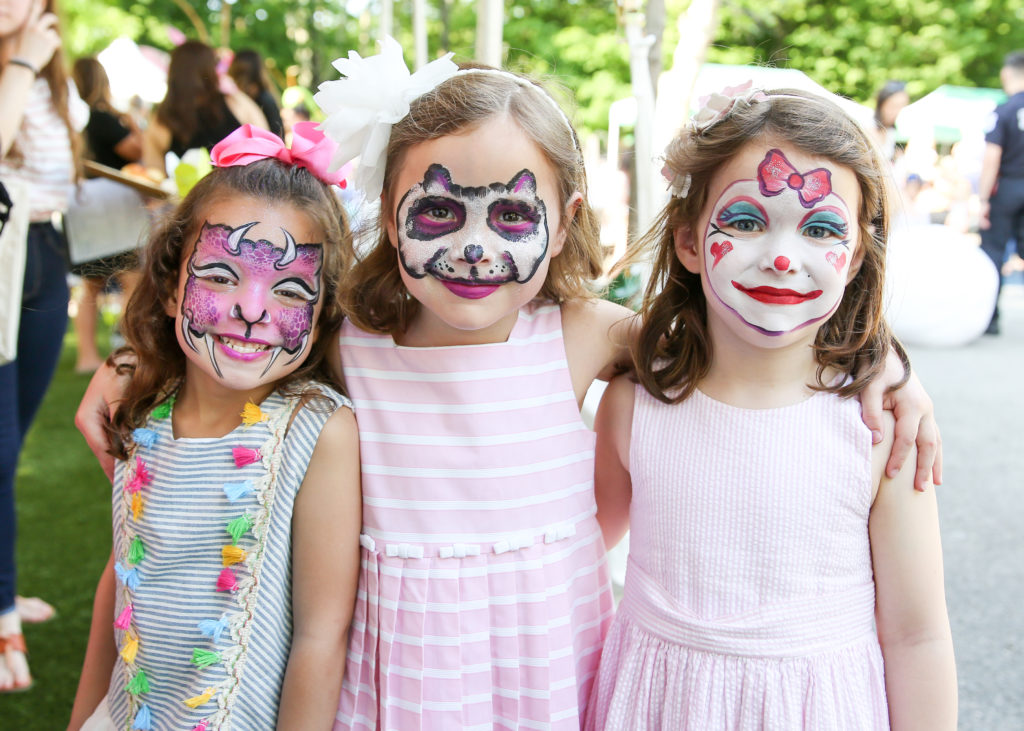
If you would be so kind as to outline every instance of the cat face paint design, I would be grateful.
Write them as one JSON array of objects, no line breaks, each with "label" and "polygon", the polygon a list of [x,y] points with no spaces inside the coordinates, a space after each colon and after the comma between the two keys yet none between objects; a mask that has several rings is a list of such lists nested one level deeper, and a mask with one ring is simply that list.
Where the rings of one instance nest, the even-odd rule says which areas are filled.
[{"label": "cat face paint design", "polygon": [[703,276],[710,306],[721,312],[727,322],[739,321],[757,335],[773,338],[824,322],[836,309],[843,296],[853,262],[858,230],[848,199],[856,206],[859,194],[856,178],[850,169],[795,151],[752,146],[733,159],[719,174],[726,185],[712,202],[703,240]]},{"label": "cat face paint design", "polygon": [[[245,234],[258,223],[253,222],[234,228],[228,225],[205,223],[183,273],[186,280],[181,294],[178,327],[179,340],[188,356],[223,380],[241,370],[258,379],[275,380],[293,369],[287,368],[306,354],[319,309],[323,255],[322,244],[297,244],[290,232],[282,227],[284,248],[267,241],[247,239]],[[279,364],[282,354],[288,356]]]},{"label": "cat face paint design", "polygon": [[491,293],[500,285],[512,282],[525,283],[535,275],[548,250],[548,230],[545,203],[538,197],[536,178],[532,172],[525,169],[516,174],[507,184],[493,183],[486,187],[464,187],[454,183],[448,170],[443,165],[431,164],[422,182],[415,185],[402,197],[397,209],[398,250],[402,266],[410,276],[418,279],[429,275],[438,279],[457,295],[469,298],[479,298]]}]

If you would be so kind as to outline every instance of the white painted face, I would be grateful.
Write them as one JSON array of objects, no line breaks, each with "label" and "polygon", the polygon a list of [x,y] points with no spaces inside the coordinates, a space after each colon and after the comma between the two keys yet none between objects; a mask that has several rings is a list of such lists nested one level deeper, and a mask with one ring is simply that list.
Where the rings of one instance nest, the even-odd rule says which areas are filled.
[{"label": "white painted face", "polygon": [[771,147],[751,143],[715,175],[711,187],[702,247],[702,277],[710,308],[732,323],[739,323],[760,342],[770,344],[771,339],[818,326],[836,311],[845,291],[857,249],[859,187],[853,171],[822,158],[813,157],[788,146]]}]

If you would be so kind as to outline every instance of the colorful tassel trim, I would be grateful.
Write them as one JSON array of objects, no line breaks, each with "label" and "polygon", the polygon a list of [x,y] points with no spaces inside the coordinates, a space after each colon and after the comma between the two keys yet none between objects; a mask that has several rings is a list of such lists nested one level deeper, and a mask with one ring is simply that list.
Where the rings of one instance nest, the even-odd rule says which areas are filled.
[{"label": "colorful tassel trim", "polygon": [[121,657],[126,663],[131,664],[135,662],[139,647],[139,641],[137,637],[130,633],[126,633],[125,638],[124,645],[119,653]]},{"label": "colorful tassel trim", "polygon": [[132,434],[134,442],[138,445],[147,448],[151,448],[156,442],[158,437],[157,432],[151,429],[141,427],[133,430]]},{"label": "colorful tassel trim", "polygon": [[168,418],[171,414],[175,399],[172,395],[167,401],[153,409],[151,414],[154,419],[161,419]]},{"label": "colorful tassel trim", "polygon": [[124,488],[129,492],[135,494],[139,492],[142,488],[151,484],[153,478],[145,462],[140,458],[136,458],[136,467],[134,475]]},{"label": "colorful tassel trim", "polygon": [[150,709],[147,705],[142,705],[139,710],[134,719],[131,727],[133,730],[146,731],[151,731],[152,727],[152,717]]},{"label": "colorful tassel trim", "polygon": [[[185,700],[184,703],[191,708],[197,708],[209,702],[216,691],[212,688],[207,688],[202,694]],[[204,724],[203,726],[204,730],[206,727]]]},{"label": "colorful tassel trim", "polygon": [[218,591],[229,592],[236,591],[239,587],[236,575],[234,573],[230,568],[224,568],[220,573],[217,580],[216,585]]},{"label": "colorful tassel trim", "polygon": [[223,485],[223,489],[227,498],[230,502],[234,502],[252,493],[254,489],[254,483],[251,479],[246,481],[234,483],[227,483]]},{"label": "colorful tassel trim", "polygon": [[223,614],[219,620],[202,620],[198,623],[198,627],[202,635],[213,639],[215,643],[219,643],[222,634],[228,627],[228,621],[227,614]]},{"label": "colorful tassel trim", "polygon": [[134,568],[130,569],[126,569],[119,561],[114,566],[115,573],[118,579],[130,590],[135,591],[138,587],[141,580],[141,576],[138,569]]},{"label": "colorful tassel trim", "polygon": [[132,614],[132,604],[127,604],[114,622],[114,627],[122,630],[126,630],[131,626]]},{"label": "colorful tassel trim", "polygon": [[225,545],[222,549],[222,563],[224,567],[227,567],[241,562],[245,560],[247,556],[247,552],[235,545]]},{"label": "colorful tassel trim", "polygon": [[199,668],[205,668],[220,662],[221,658],[220,653],[198,648],[194,648],[192,658],[192,663]]},{"label": "colorful tassel trim", "polygon": [[202,719],[191,731],[207,731],[209,721],[206,719]]},{"label": "colorful tassel trim", "polygon": [[144,558],[145,554],[144,544],[140,538],[137,535],[132,541],[128,550],[127,557],[127,561],[132,565],[137,564]]},{"label": "colorful tassel trim", "polygon": [[141,496],[137,493],[132,496],[131,507],[133,518],[136,522],[138,521],[143,509],[143,502]]},{"label": "colorful tassel trim", "polygon": [[241,413],[242,421],[245,426],[252,426],[257,423],[268,421],[269,417],[262,411],[258,405],[250,401],[244,407]]},{"label": "colorful tassel trim", "polygon": [[250,464],[259,463],[262,459],[262,455],[259,449],[255,448],[235,447],[232,450],[233,457],[236,467],[242,467]]},{"label": "colorful tassel trim", "polygon": [[145,671],[140,669],[131,679],[126,686],[125,689],[128,693],[136,695],[147,693],[151,690]]},{"label": "colorful tassel trim", "polygon": [[226,527],[227,532],[231,535],[233,544],[237,544],[241,537],[252,528],[253,520],[248,514],[244,514],[230,521],[229,521]]}]

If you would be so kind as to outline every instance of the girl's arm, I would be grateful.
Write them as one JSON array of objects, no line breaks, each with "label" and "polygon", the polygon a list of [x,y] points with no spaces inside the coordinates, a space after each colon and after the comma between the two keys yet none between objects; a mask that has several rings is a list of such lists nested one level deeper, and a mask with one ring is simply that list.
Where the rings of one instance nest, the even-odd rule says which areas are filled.
[{"label": "girl's arm", "polygon": [[587,391],[595,379],[610,380],[618,368],[620,373],[628,363],[628,349],[632,323],[636,321],[631,310],[615,303],[605,300],[594,299],[569,301],[562,305],[563,334],[569,367],[578,403],[582,404]]},{"label": "girl's arm", "polygon": [[945,600],[939,523],[934,489],[922,492],[911,489],[913,481],[909,471],[890,478],[881,474],[893,439],[892,417],[885,419],[886,438],[875,447],[875,474],[881,479],[868,522],[876,589],[876,623],[883,656],[891,727],[896,731],[907,729],[938,731],[955,729],[957,724],[957,686],[953,647]]},{"label": "girl's arm", "polygon": [[860,396],[863,422],[872,430],[875,443],[879,442],[883,433],[883,410],[891,410],[896,419],[895,438],[891,452],[887,459],[886,474],[890,477],[895,477],[916,445],[917,452],[916,473],[913,483],[916,490],[923,491],[928,483],[942,484],[942,463],[941,440],[932,402],[915,374],[911,371],[908,383],[893,391],[886,391],[891,386],[900,382],[904,374],[904,365],[894,350],[890,349],[883,374],[870,383]]},{"label": "girl's arm", "polygon": [[629,459],[632,421],[634,405],[635,386],[626,376],[620,376],[611,382],[604,393],[596,415],[594,428],[597,436],[595,464],[595,493],[597,505],[597,520],[601,526],[606,548],[610,549],[620,541],[629,528],[629,512],[631,497],[631,480],[629,472]]},{"label": "girl's arm", "polygon": [[348,634],[356,593],[360,555],[361,503],[358,437],[354,415],[348,408],[339,408],[327,421],[319,437],[296,500],[292,525],[292,574],[293,638],[282,691],[277,729],[331,729],[336,714],[345,664]]},{"label": "girl's arm", "polygon": [[113,630],[115,585],[113,566],[114,560],[112,553],[99,580],[95,594],[89,638],[80,678],[67,731],[77,731],[96,709],[109,690],[113,668],[118,656]]},{"label": "girl's arm", "polygon": [[118,362],[134,359],[134,355],[126,352],[112,357],[94,373],[75,413],[74,423],[87,442],[108,478],[113,481],[114,458],[108,451],[110,447],[106,427],[124,393],[128,376],[117,375],[116,368],[110,363],[115,357]]}]

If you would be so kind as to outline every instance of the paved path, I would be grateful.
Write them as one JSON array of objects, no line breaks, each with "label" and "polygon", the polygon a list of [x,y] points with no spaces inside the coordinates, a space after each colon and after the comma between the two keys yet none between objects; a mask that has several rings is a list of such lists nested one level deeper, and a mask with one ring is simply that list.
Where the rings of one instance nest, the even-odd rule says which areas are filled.
[{"label": "paved path", "polygon": [[913,365],[935,403],[944,444],[944,484],[937,488],[943,532],[947,598],[956,649],[960,694],[960,731],[1021,731],[1024,727],[1024,285],[1006,287],[1002,300],[1002,335],[983,338],[962,348],[910,348]]}]

